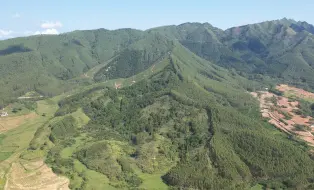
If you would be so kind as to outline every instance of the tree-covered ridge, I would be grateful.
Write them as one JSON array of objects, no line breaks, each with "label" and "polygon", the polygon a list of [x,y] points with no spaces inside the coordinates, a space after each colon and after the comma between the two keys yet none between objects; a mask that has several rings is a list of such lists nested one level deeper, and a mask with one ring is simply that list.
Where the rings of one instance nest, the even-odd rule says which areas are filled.
[{"label": "tree-covered ridge", "polygon": [[[89,76],[84,74],[96,66],[104,64],[111,59],[118,60],[122,59],[129,54],[125,53],[129,50],[133,52],[140,52],[142,57],[142,62],[137,63],[136,57],[129,57],[131,63],[136,63],[139,65],[131,69],[122,60],[122,64],[117,64],[118,68],[121,73],[115,74],[120,77],[130,76],[142,71],[166,54],[172,47],[170,40],[165,39],[161,36],[154,33],[145,32],[131,29],[123,29],[112,31],[100,29],[99,30],[83,31],[76,31],[56,36],[34,36],[23,38],[19,38],[1,41],[0,46],[0,83],[3,88],[0,89],[0,105],[2,106],[22,95],[30,91],[34,90],[45,96],[53,96],[81,85],[91,84],[93,76]],[[120,71],[121,69],[126,71]]]},{"label": "tree-covered ridge", "polygon": [[241,75],[255,80],[261,77],[260,75],[269,76],[273,78],[277,81],[288,83],[306,88],[313,89],[313,61],[312,48],[314,44],[313,31],[313,26],[305,22],[297,22],[293,20],[282,19],[277,20],[242,26],[230,28],[224,31],[216,28],[206,23],[202,24],[198,23],[188,23],[176,26],[159,27],[151,30],[157,31],[169,37],[176,38],[183,45],[196,54],[205,59],[209,60],[226,68],[235,68]]},{"label": "tree-covered ridge", "polygon": [[[42,35],[0,41],[0,86],[0,106],[5,105],[26,93],[34,90],[45,96],[53,96],[81,85],[91,84],[95,81],[103,81],[113,78],[122,78],[129,77],[143,71],[165,57],[178,44],[185,46],[188,50],[207,60],[240,74],[244,77],[258,81],[265,81],[287,83],[310,89],[314,88],[313,73],[313,62],[312,47],[314,47],[313,26],[305,22],[298,22],[286,19],[282,19],[249,25],[231,28],[224,31],[206,23],[186,23],[176,26],[167,26],[155,28],[144,31],[130,29],[108,30],[104,29],[80,31],[76,31],[55,36],[48,36]],[[94,67],[100,67],[94,72]],[[87,71],[93,75],[86,75]]]},{"label": "tree-covered ridge", "polygon": [[[142,189],[147,176],[160,176],[154,180],[162,181],[173,189],[248,189],[258,183],[270,188],[311,189],[313,181],[312,174],[314,170],[313,161],[308,154],[308,147],[290,139],[285,134],[279,133],[276,129],[260,119],[258,103],[246,90],[254,88],[263,88],[258,82],[251,81],[237,74],[215,65],[198,57],[178,43],[165,58],[168,64],[165,68],[134,84],[120,89],[114,89],[106,87],[98,87],[66,98],[58,103],[60,107],[55,117],[56,121],[48,127],[40,129],[35,135],[30,151],[44,150],[48,152],[47,161],[52,167],[55,172],[68,176],[71,180],[71,189],[89,189],[89,174],[77,168],[81,165],[108,178],[110,186],[119,189]],[[80,125],[78,120],[71,117],[81,108],[90,119],[88,123]],[[39,141],[45,136],[46,140],[41,143],[34,143]],[[72,131],[66,136],[63,131]]]},{"label": "tree-covered ridge", "polygon": [[131,46],[124,50],[118,55],[106,66],[101,69],[95,74],[94,79],[97,81],[116,78],[126,78],[134,75],[147,69],[154,64],[155,64],[162,60],[165,56],[170,54],[170,53],[174,47],[174,42],[167,39],[163,36],[149,32],[144,38],[131,45]]}]

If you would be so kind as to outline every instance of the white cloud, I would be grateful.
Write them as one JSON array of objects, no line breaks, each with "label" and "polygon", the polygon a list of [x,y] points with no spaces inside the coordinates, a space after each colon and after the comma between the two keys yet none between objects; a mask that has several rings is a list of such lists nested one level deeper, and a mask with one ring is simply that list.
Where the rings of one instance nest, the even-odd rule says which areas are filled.
[{"label": "white cloud", "polygon": [[42,34],[51,35],[55,35],[60,33],[55,29],[53,28],[49,28],[51,29],[47,29],[43,31],[37,31],[33,34],[37,35]]},{"label": "white cloud", "polygon": [[10,35],[14,32],[11,30],[4,30],[0,29],[0,38],[8,38],[13,37]]},{"label": "white cloud", "polygon": [[20,18],[22,16],[18,13],[14,13],[16,14],[12,15],[12,18]]},{"label": "white cloud", "polygon": [[60,28],[63,26],[61,22],[57,21],[55,22],[51,22],[47,21],[49,22],[45,22],[41,24],[41,28],[47,29]]}]

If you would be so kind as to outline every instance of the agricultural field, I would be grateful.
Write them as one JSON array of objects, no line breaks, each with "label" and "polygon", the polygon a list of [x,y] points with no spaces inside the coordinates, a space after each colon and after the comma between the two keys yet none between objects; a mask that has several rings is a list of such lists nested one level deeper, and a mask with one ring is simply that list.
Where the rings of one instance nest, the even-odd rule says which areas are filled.
[{"label": "agricultural field", "polygon": [[[35,102],[36,104],[36,108],[32,110],[27,109],[22,103],[17,106],[21,109],[15,113],[11,111],[18,105],[10,105],[4,109],[8,111],[9,115],[6,117],[0,117],[0,124],[1,126],[0,133],[0,189],[67,189],[68,179],[60,177],[53,173],[51,169],[43,162],[44,158],[43,154],[39,154],[39,158],[27,160],[22,158],[22,155],[25,154],[34,135],[38,128],[44,125],[52,118],[57,107],[57,105],[54,99],[48,99]],[[58,97],[54,98],[58,100]]]}]

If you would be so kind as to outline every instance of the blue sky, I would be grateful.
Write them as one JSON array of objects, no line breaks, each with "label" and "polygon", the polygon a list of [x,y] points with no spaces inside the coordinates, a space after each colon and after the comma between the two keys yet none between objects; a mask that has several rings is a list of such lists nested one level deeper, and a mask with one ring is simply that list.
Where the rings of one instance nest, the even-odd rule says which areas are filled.
[{"label": "blue sky", "polygon": [[40,34],[55,34],[77,30],[103,28],[109,29],[126,28],[133,28],[145,30],[149,28],[163,25],[180,24],[186,22],[208,22],[217,27],[224,29],[231,27],[269,20],[280,19],[284,17],[308,22],[314,24],[314,0],[265,0],[261,1],[245,0],[188,0],[158,0],[154,1],[134,0],[56,0],[0,0],[0,4],[2,8],[0,14],[0,40],[13,37]]}]

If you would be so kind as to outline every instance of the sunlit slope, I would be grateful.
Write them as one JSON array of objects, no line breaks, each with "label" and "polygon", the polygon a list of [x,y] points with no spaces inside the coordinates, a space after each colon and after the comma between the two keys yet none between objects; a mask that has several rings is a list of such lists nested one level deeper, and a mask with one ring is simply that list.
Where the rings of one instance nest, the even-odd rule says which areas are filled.
[{"label": "sunlit slope", "polygon": [[[70,177],[70,188],[76,188],[87,189],[92,187],[98,189],[106,188],[117,189],[143,188],[152,189],[180,188],[185,187],[197,189],[248,189],[258,183],[268,188],[310,188],[313,169],[313,161],[308,154],[308,147],[296,141],[292,141],[284,134],[277,132],[275,128],[260,119],[258,102],[246,91],[258,87],[255,83],[200,58],[195,55],[181,45],[175,45],[172,51],[164,58],[160,67],[152,72],[151,68],[138,80],[141,73],[133,77],[138,79],[132,84],[116,89],[109,83],[119,80],[123,80],[125,85],[129,79],[117,79],[107,81],[102,88],[91,89],[65,98],[59,102],[60,109],[56,112],[55,122],[39,130],[34,137],[30,155],[34,152],[41,151],[48,155],[46,161],[55,172]],[[100,183],[92,183],[98,179],[102,179]]]}]

